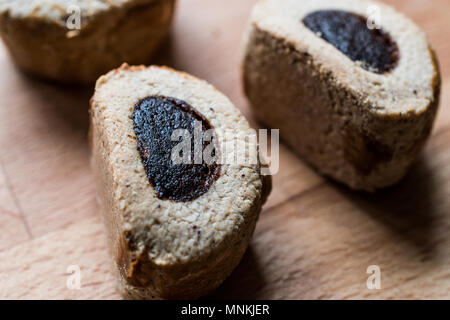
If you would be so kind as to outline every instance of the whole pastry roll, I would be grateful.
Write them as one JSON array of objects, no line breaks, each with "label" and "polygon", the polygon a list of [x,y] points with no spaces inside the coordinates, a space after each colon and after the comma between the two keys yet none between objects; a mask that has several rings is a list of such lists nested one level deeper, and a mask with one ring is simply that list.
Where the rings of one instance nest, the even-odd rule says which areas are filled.
[{"label": "whole pastry roll", "polygon": [[243,74],[246,95],[259,119],[274,128],[279,128],[282,139],[306,161],[322,173],[355,189],[370,191],[390,186],[402,179],[418,155],[431,131],[439,103],[440,87],[440,76],[436,57],[428,42],[424,32],[411,21],[388,6],[371,1],[349,0],[262,0],[254,7],[246,40],[246,49],[243,64]]},{"label": "whole pastry roll", "polygon": [[[124,65],[99,78],[91,104],[91,132],[92,163],[97,183],[100,203],[107,228],[111,250],[119,276],[121,291],[126,298],[147,299],[179,299],[196,298],[207,294],[219,286],[238,264],[247,248],[262,206],[271,190],[271,177],[262,173],[264,167],[259,160],[239,162],[219,161],[225,153],[224,148],[233,140],[244,139],[250,130],[247,121],[226,97],[209,84],[192,76],[163,67],[132,67]],[[201,138],[200,146],[189,142],[186,149],[178,148],[184,140],[179,138],[197,134]],[[248,149],[257,150],[256,142],[247,142]],[[197,159],[197,148],[203,152],[203,158]],[[177,161],[179,156],[188,162]]]},{"label": "whole pastry roll", "polygon": [[98,77],[125,62],[135,64],[148,63],[150,58],[163,41],[168,33],[174,9],[175,0],[20,0],[8,1],[2,0],[0,4],[0,34],[17,66],[26,71],[39,76],[66,83],[93,83]]}]

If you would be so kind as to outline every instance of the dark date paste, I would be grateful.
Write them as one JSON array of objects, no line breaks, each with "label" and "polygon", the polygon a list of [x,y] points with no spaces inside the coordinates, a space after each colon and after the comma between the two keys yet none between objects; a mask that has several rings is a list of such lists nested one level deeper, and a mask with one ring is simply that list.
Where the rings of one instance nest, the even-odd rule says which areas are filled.
[{"label": "dark date paste", "polygon": [[[198,147],[194,151],[194,130],[197,122],[197,130],[203,136],[207,130],[213,129],[209,122],[196,110],[184,101],[169,97],[161,96],[150,96],[138,102],[133,111],[134,131],[138,141],[138,150],[148,178],[150,183],[154,188],[159,199],[172,200],[178,202],[186,202],[191,201],[206,193],[219,175],[220,167],[217,162],[207,163],[203,160],[198,161]],[[183,130],[191,136],[190,143],[191,156],[188,162],[177,163],[172,160],[172,151],[185,137],[180,137],[174,141],[172,134],[178,129]],[[201,150],[205,149],[210,143],[216,143],[213,137],[212,141],[206,142],[201,138]],[[197,151],[197,158],[193,157]]]},{"label": "dark date paste", "polygon": [[361,67],[369,71],[381,74],[390,72],[397,66],[399,58],[399,52],[397,44],[393,41],[388,33],[381,29],[369,29],[367,23],[367,18],[353,13],[339,10],[320,10],[309,14],[302,20],[305,26],[335,47],[353,61],[361,62]]}]

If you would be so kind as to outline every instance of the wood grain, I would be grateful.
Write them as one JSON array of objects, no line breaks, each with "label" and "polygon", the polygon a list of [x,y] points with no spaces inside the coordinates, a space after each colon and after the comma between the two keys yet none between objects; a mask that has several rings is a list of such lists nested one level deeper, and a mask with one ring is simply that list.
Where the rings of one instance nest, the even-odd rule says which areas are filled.
[{"label": "wood grain", "polygon": [[[262,213],[253,241],[241,264],[228,280],[209,298],[302,299],[355,299],[450,298],[450,81],[450,45],[448,41],[450,6],[449,0],[385,0],[416,21],[427,33],[440,59],[443,81],[441,108],[433,135],[422,156],[406,179],[398,186],[374,195],[352,192],[319,176],[282,145],[280,171],[274,178],[274,190]],[[89,152],[86,138],[88,123],[87,108],[92,89],[60,87],[25,76],[16,70],[2,45],[0,51],[0,267],[0,298],[13,299],[118,299],[95,197],[95,191],[89,166]],[[229,97],[257,127],[241,90],[239,65],[241,50],[241,38],[253,0],[180,0],[171,38],[156,59],[157,63],[166,64],[208,80]],[[368,265],[379,265],[382,272],[382,290],[369,290],[366,286]],[[68,277],[67,268],[77,264],[81,269],[81,290],[71,290],[65,285]]]}]

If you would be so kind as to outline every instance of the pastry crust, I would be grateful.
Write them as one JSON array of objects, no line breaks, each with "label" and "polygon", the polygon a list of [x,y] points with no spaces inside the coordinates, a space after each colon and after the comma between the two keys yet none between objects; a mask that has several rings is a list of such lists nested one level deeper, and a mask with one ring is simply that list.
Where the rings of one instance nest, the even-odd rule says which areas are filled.
[{"label": "pastry crust", "polygon": [[260,210],[271,189],[271,178],[260,174],[261,166],[259,162],[253,165],[238,165],[222,164],[219,176],[206,193],[189,202],[176,202],[158,198],[146,175],[137,147],[137,139],[133,129],[132,113],[137,102],[146,97],[156,95],[168,96],[185,101],[199,112],[211,123],[221,144],[229,138],[224,131],[231,129],[244,132],[250,128],[243,116],[224,95],[205,82],[186,74],[163,67],[131,67],[124,65],[119,68],[98,79],[94,96],[91,101],[91,133],[92,163],[98,187],[100,203],[106,223],[112,255],[119,274],[121,292],[126,298],[141,299],[185,299],[201,297],[217,288],[239,263],[251,238]]},{"label": "pastry crust", "polygon": [[[370,191],[393,185],[403,177],[421,150],[431,131],[439,103],[440,89],[440,77],[437,59],[429,45],[425,35],[414,23],[388,6],[371,1],[347,0],[305,0],[300,2],[295,0],[262,0],[254,8],[245,41],[246,47],[243,65],[243,75],[246,95],[259,119],[274,128],[279,128],[282,139],[306,161],[323,173],[355,189]],[[306,27],[302,22],[307,15],[318,10],[343,10],[363,16],[367,16],[368,8],[375,5],[380,9],[381,26],[398,45],[400,56],[399,64],[391,72],[380,74],[366,70]]]},{"label": "pastry crust", "polygon": [[[16,65],[25,71],[39,76],[66,83],[93,83],[98,77],[125,62],[135,64],[148,63],[151,57],[167,36],[174,11],[175,0],[111,0],[107,1],[93,0],[24,0],[4,1],[0,2],[0,34],[9,50]],[[68,10],[74,6],[80,8],[80,30],[70,30],[66,24],[73,11]]]}]

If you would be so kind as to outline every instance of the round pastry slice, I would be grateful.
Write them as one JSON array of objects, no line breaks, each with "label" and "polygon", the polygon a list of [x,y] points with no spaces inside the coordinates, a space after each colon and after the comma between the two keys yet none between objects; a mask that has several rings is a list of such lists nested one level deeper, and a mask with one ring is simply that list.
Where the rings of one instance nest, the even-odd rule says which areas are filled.
[{"label": "round pastry slice", "polygon": [[136,64],[147,63],[168,33],[176,0],[13,0],[15,1],[0,1],[0,34],[9,50],[17,66],[26,71],[43,77],[66,83],[92,83],[103,74],[125,62]]},{"label": "round pastry slice", "polygon": [[[261,209],[271,189],[271,178],[262,174],[260,160],[237,163],[218,161],[224,153],[223,147],[238,139],[245,139],[246,133],[251,131],[246,120],[227,98],[212,86],[192,76],[163,67],[131,67],[125,65],[99,78],[91,104],[91,141],[93,165],[99,192],[99,197],[107,228],[115,264],[119,272],[121,291],[125,297],[149,299],[154,298],[175,299],[198,298],[217,288],[239,263],[248,245]],[[248,141],[247,147],[257,150],[257,142]]]},{"label": "round pastry slice", "polygon": [[418,155],[431,131],[439,103],[440,87],[440,77],[437,60],[424,33],[414,23],[388,6],[371,1],[349,0],[262,0],[254,7],[248,32],[246,36],[246,49],[243,65],[243,74],[246,94],[256,114],[261,121],[281,131],[281,136],[287,144],[305,160],[321,172],[355,189],[370,191],[393,185],[402,178]]}]

